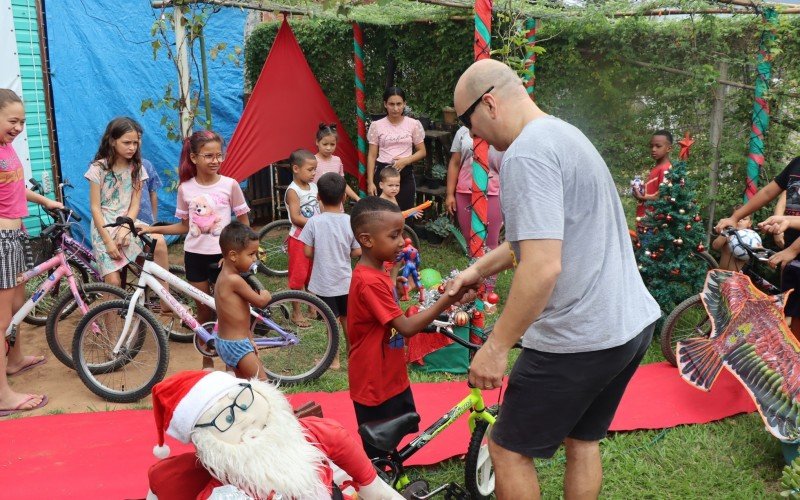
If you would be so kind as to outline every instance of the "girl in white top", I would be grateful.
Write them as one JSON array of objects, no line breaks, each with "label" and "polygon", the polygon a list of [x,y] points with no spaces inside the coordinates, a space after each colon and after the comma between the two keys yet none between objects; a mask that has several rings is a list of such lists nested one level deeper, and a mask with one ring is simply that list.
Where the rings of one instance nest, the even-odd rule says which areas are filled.
[{"label": "girl in white top", "polygon": [[[340,157],[333,154],[337,146],[338,138],[337,125],[334,123],[328,124],[320,123],[316,136],[316,143],[318,151],[315,156],[317,160],[317,167],[313,182],[316,183],[322,175],[329,172],[333,172],[344,177],[344,167]],[[354,201],[358,201],[360,199],[358,195],[350,186],[346,184],[345,192],[347,197]]]}]

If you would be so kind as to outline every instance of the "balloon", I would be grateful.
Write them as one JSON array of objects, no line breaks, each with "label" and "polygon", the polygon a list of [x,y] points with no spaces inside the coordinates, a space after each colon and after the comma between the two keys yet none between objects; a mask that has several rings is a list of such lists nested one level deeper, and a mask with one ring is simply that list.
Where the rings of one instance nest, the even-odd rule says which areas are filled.
[{"label": "balloon", "polygon": [[440,273],[434,269],[427,268],[420,271],[419,274],[420,280],[423,286],[427,289],[433,289],[437,287],[442,281],[442,277]]}]

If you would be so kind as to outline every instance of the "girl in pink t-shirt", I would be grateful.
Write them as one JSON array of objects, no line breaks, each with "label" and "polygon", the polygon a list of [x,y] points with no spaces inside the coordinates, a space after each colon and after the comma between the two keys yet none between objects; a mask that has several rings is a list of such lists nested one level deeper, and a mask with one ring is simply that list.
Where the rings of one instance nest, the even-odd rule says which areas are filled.
[{"label": "girl in pink t-shirt", "polygon": [[[147,232],[163,234],[187,234],[184,244],[184,260],[187,281],[200,290],[210,293],[210,284],[218,273],[211,266],[219,263],[223,256],[218,242],[220,233],[231,220],[232,212],[241,223],[249,226],[248,212],[250,211],[238,182],[234,179],[218,174],[224,157],[222,138],[214,131],[204,130],[194,133],[184,141],[180,159],[179,174],[180,183],[178,190],[175,216],[180,219],[179,223],[166,226],[156,226],[148,228]],[[198,302],[196,318],[201,324],[212,319],[213,311]],[[203,357],[204,368],[214,366],[211,358]]]},{"label": "girl in pink t-shirt", "polygon": [[401,172],[401,187],[396,199],[402,211],[415,207],[415,183],[412,164],[426,157],[426,149],[424,143],[425,132],[419,121],[403,115],[406,101],[404,91],[397,87],[390,87],[384,92],[383,101],[388,116],[371,123],[367,136],[369,146],[366,169],[368,194],[371,196],[380,194],[378,183],[381,169],[391,165]]},{"label": "girl in pink t-shirt", "polygon": [[[13,315],[25,301],[25,286],[17,283],[17,276],[32,266],[32,259],[25,249],[27,237],[22,231],[22,218],[28,215],[27,201],[35,202],[49,209],[64,208],[61,203],[48,199],[25,188],[23,167],[12,145],[13,140],[24,130],[25,112],[20,96],[8,89],[0,89],[0,330],[6,331]],[[0,342],[0,417],[33,410],[47,405],[47,396],[39,394],[28,394],[13,391],[8,383],[7,377],[19,374],[45,362],[44,356],[23,356],[21,348],[21,337],[17,336],[14,346],[9,349],[6,342]]]},{"label": "girl in pink t-shirt", "polygon": [[[328,124],[320,123],[316,136],[316,143],[318,151],[315,155],[317,162],[317,167],[313,182],[316,183],[322,175],[329,172],[333,172],[344,177],[344,168],[340,157],[333,154],[336,149],[338,138],[337,125],[334,123]],[[357,193],[348,185],[346,185],[345,191],[348,198],[357,201],[360,199]]]},{"label": "girl in pink t-shirt", "polygon": [[[468,129],[462,126],[456,133],[452,144],[447,176],[447,195],[445,204],[449,213],[456,215],[463,236],[469,242],[471,229],[473,141]],[[502,216],[499,195],[500,191],[499,172],[503,154],[490,146],[488,158],[489,174],[487,189],[488,222],[485,243],[490,250],[496,248],[499,243],[499,235],[502,224]]]}]

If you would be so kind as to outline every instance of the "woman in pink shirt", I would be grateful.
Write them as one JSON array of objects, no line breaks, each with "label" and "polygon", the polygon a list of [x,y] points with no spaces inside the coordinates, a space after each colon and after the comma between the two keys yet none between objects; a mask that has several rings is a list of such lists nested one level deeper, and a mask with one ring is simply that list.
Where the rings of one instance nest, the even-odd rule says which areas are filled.
[{"label": "woman in pink shirt", "polygon": [[396,198],[401,210],[407,210],[415,206],[415,182],[412,165],[426,156],[424,141],[425,133],[419,120],[404,116],[405,104],[405,92],[398,87],[390,87],[384,92],[383,101],[388,116],[371,123],[367,136],[369,146],[366,169],[368,194],[372,196],[380,194],[377,182],[380,178],[380,170],[387,166],[393,166],[402,173],[400,191]]},{"label": "woman in pink shirt", "polygon": [[[0,330],[6,331],[13,315],[25,302],[25,286],[17,283],[17,276],[32,266],[32,258],[25,248],[27,238],[22,229],[22,218],[28,215],[27,201],[35,202],[49,209],[63,208],[62,204],[46,198],[26,189],[24,180],[25,174],[21,163],[12,145],[13,140],[24,130],[25,112],[20,96],[8,89],[0,89]],[[0,341],[0,417],[43,407],[48,402],[45,395],[20,393],[11,389],[6,378],[20,374],[46,362],[44,356],[23,356],[21,349],[20,336],[10,349],[5,341]]]}]

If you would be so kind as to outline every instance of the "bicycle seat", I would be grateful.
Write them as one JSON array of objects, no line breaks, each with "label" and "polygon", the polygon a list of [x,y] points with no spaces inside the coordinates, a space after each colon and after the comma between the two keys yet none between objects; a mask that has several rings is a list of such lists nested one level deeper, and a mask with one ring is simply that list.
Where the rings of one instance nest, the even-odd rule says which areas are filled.
[{"label": "bicycle seat", "polygon": [[403,438],[410,433],[418,431],[418,425],[420,421],[420,416],[415,412],[411,412],[391,419],[371,422],[366,423],[359,426],[358,431],[360,435],[365,442],[382,451],[391,452],[396,449]]}]

